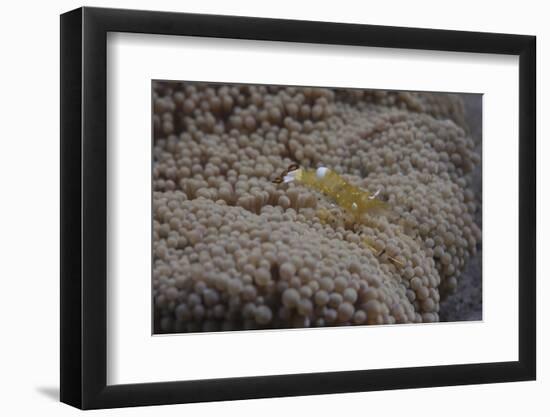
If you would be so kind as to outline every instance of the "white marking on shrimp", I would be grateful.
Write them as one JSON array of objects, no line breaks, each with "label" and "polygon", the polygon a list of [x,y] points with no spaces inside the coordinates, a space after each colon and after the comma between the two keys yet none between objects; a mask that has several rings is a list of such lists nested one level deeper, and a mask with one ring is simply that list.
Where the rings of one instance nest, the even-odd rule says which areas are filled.
[{"label": "white marking on shrimp", "polygon": [[322,179],[327,174],[328,170],[328,168],[324,167],[319,167],[316,171],[316,176],[318,179]]},{"label": "white marking on shrimp", "polygon": [[286,174],[283,179],[283,182],[286,183],[292,182],[296,180],[296,177],[300,169],[296,169],[298,170],[291,171]]}]

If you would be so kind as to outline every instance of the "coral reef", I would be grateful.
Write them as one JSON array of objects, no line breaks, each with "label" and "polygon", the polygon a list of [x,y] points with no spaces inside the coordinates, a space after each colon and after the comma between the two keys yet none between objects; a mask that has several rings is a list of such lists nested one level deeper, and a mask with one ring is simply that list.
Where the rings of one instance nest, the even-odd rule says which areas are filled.
[{"label": "coral reef", "polygon": [[[455,291],[462,273],[482,238],[476,218],[480,203],[472,186],[473,173],[481,158],[469,133],[461,97],[449,94],[167,82],[153,82],[154,163],[153,168],[154,265],[153,286],[156,332],[180,332],[366,324],[384,324],[440,321],[440,301]],[[389,216],[365,215],[361,222],[351,221],[342,210],[322,195],[297,183],[274,185],[271,180],[294,162],[306,168],[329,167],[352,183],[378,195],[392,207]]]}]

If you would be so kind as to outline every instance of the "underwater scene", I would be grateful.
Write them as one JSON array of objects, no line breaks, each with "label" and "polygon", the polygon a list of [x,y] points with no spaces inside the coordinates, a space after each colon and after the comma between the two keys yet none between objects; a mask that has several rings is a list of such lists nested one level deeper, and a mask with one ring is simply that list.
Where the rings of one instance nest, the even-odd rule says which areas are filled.
[{"label": "underwater scene", "polygon": [[358,325],[384,325],[482,320],[482,168],[482,95],[452,93],[209,83],[180,81],[152,81],[152,191],[152,301],[154,334],[267,329],[310,328]]}]

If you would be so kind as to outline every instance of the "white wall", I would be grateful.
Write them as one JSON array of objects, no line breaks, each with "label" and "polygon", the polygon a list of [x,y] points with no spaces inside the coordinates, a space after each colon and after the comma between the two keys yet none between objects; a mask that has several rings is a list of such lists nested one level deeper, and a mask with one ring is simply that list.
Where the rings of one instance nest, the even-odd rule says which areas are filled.
[{"label": "white wall", "polygon": [[[0,407],[3,415],[77,415],[75,410],[58,402],[58,359],[59,191],[58,187],[59,65],[59,14],[82,5],[76,1],[63,0],[52,4],[48,2],[7,2],[2,7],[1,31],[0,168],[2,199],[0,218],[0,310],[2,338],[0,345]],[[549,180],[550,168],[540,166],[544,156],[550,158],[549,147],[546,143],[539,147],[539,234],[538,339],[539,361],[537,382],[322,396],[102,411],[93,415],[183,415],[227,416],[299,414],[334,415],[338,413],[377,414],[419,416],[516,415],[548,415],[550,408],[546,392],[550,391],[550,365],[544,352],[549,350],[550,330],[544,322],[550,315],[550,303],[544,303],[550,290],[548,279],[550,268],[542,258],[549,249],[550,221],[540,213],[550,210],[549,192],[542,195],[542,183]],[[548,74],[550,29],[545,18],[544,2],[527,0],[511,2],[499,1],[484,2],[465,0],[452,2],[395,0],[384,2],[366,2],[339,0],[332,3],[287,1],[205,0],[190,2],[162,0],[152,1],[126,0],[117,2],[88,0],[85,5],[317,20],[532,34],[538,35],[538,140],[550,133],[548,121],[541,118],[550,94],[548,81],[540,78],[544,70]]]}]

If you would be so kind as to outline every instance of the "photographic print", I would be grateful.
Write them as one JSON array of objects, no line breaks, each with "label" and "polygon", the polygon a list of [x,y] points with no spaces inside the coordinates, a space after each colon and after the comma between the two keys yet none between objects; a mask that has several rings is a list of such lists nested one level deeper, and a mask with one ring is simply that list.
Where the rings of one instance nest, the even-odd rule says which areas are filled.
[{"label": "photographic print", "polygon": [[482,168],[482,94],[473,94],[268,85],[227,84],[189,81],[153,80],[152,85],[152,317],[154,334],[403,324],[482,320]]}]

